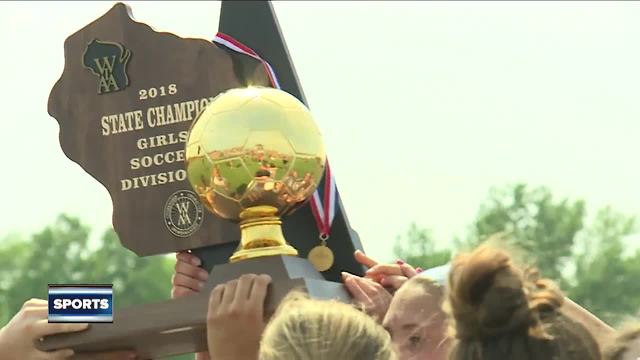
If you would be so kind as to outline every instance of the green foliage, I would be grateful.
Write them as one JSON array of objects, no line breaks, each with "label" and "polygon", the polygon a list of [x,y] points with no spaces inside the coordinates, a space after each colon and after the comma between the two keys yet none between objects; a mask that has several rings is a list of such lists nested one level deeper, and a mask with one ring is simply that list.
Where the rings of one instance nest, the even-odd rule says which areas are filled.
[{"label": "green foliage", "polygon": [[[76,283],[104,284],[114,283],[114,307],[119,308],[135,305],[157,302],[169,298],[174,261],[169,258],[160,256],[140,258],[122,246],[113,230],[106,231],[97,245],[89,243],[89,229],[77,219],[62,214],[54,224],[33,235],[29,241],[13,238],[3,240],[0,244],[0,305],[0,326],[4,325],[17,312],[25,301],[33,297],[47,299],[47,286],[51,283]],[[193,356],[186,355],[172,359],[192,359]]]},{"label": "green foliage", "polygon": [[30,243],[26,242],[15,242],[11,244],[4,244],[0,250],[0,263],[9,271],[3,271],[2,286],[0,290],[0,303],[4,303],[8,312],[3,312],[1,320],[3,324],[20,309],[21,305],[27,300],[34,297],[47,299],[47,284],[52,283],[65,283],[82,281],[82,265],[86,264],[84,259],[87,255],[88,229],[80,224],[78,220],[63,216],[59,217],[54,226],[48,227],[33,236]]},{"label": "green foliage", "polygon": [[558,282],[570,298],[611,324],[617,324],[625,317],[635,315],[640,309],[640,253],[640,249],[631,254],[626,251],[625,238],[637,232],[636,219],[615,212],[609,208],[599,211],[590,226],[585,226],[586,206],[582,200],[575,201],[554,198],[549,189],[542,187],[530,189],[524,183],[499,189],[492,189],[486,201],[480,207],[480,211],[464,242],[455,242],[447,249],[436,250],[429,230],[417,228],[413,223],[405,238],[396,240],[395,254],[421,267],[432,267],[440,264],[454,252],[475,247],[492,235],[499,233],[506,235],[500,238],[507,240],[506,246],[524,253],[528,263],[537,265],[543,275]]},{"label": "green foliage", "polygon": [[573,283],[568,292],[572,299],[610,323],[620,323],[626,316],[630,316],[640,309],[640,250],[636,250],[634,254],[625,254],[624,238],[637,231],[636,219],[615,212],[608,207],[599,211],[592,226],[586,230],[582,249],[577,253],[575,261],[576,270]]},{"label": "green foliage", "polygon": [[419,229],[416,224],[412,223],[404,238],[399,236],[394,247],[394,252],[399,258],[416,267],[420,267],[426,269],[446,264],[451,260],[452,251],[448,249],[440,250],[436,249],[431,233],[426,229]]},{"label": "green foliage", "polygon": [[567,199],[555,200],[548,189],[542,188],[529,189],[523,183],[503,189],[492,189],[486,203],[481,206],[479,214],[473,226],[473,231],[470,235],[470,245],[476,246],[488,236],[498,233],[506,233],[509,239],[513,239],[513,246],[531,256],[530,261],[538,265],[543,275],[552,278],[561,278],[561,273],[571,255],[577,233],[582,229],[586,212],[584,201],[578,201],[572,202]]}]

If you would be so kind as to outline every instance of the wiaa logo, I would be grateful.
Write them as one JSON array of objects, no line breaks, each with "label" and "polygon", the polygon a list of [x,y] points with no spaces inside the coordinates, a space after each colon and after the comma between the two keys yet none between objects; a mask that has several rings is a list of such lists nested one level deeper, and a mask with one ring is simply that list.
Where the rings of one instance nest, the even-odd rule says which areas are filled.
[{"label": "wiaa logo", "polygon": [[178,190],[170,196],[165,204],[164,215],[164,220],[168,230],[174,235],[178,237],[187,237],[193,235],[200,227],[203,222],[204,216],[204,210],[200,201],[194,192],[186,190]]},{"label": "wiaa logo", "polygon": [[101,41],[94,39],[88,44],[83,57],[83,65],[93,73],[99,77],[98,86],[98,94],[104,94],[119,91],[125,88],[129,85],[129,80],[126,72],[128,63],[131,57],[131,51],[127,49],[122,45],[114,42]]}]

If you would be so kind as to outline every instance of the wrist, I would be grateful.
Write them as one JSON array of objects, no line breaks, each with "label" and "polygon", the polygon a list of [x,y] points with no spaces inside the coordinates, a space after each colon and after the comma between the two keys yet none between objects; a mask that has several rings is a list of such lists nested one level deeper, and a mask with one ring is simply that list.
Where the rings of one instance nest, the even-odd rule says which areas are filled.
[{"label": "wrist", "polygon": [[0,352],[6,355],[11,355],[12,351],[10,347],[11,342],[8,342],[6,338],[8,335],[7,331],[5,330],[6,326],[1,328],[0,329]]},{"label": "wrist", "polygon": [[4,349],[5,347],[5,327],[0,328],[0,349]]}]

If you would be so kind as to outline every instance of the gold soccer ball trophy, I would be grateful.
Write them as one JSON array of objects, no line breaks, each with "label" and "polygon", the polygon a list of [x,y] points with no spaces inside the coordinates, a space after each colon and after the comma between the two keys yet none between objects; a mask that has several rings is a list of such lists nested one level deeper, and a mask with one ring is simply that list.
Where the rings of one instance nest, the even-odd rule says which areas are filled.
[{"label": "gold soccer ball trophy", "polygon": [[326,159],[324,146],[320,132],[306,106],[292,95],[278,89],[259,87],[229,90],[217,96],[193,123],[187,139],[186,152],[186,166],[189,181],[205,206],[216,215],[240,223],[241,239],[239,247],[229,260],[233,262],[256,257],[278,255],[298,255],[297,250],[285,242],[281,227],[281,217],[290,213],[306,201],[316,189],[324,171]]}]

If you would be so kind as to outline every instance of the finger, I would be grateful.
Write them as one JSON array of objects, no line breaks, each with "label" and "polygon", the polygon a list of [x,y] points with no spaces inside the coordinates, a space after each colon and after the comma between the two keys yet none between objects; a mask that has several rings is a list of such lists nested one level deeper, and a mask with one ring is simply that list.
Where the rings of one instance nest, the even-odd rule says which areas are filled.
[{"label": "finger", "polygon": [[[224,292],[225,287],[223,284],[219,284],[212,290],[210,294],[207,315],[207,323],[215,323],[217,320],[217,316],[221,310],[221,303]],[[207,326],[208,331],[211,329]]]},{"label": "finger", "polygon": [[21,310],[26,318],[31,319],[46,319],[48,316],[48,306],[46,305],[44,306],[33,306],[27,307],[22,310]]},{"label": "finger", "polygon": [[265,301],[269,284],[271,283],[272,279],[269,275],[260,275],[255,278],[250,294],[249,301],[249,306],[253,307],[258,310],[258,314],[260,317],[264,317],[264,309]]},{"label": "finger", "polygon": [[258,275],[252,274],[245,274],[239,278],[235,293],[235,298],[234,302],[239,305],[245,303],[249,298],[251,291],[254,282]]},{"label": "finger", "polygon": [[209,275],[207,271],[194,265],[190,263],[181,261],[177,261],[175,267],[175,273],[179,273],[192,278],[202,280],[200,281],[205,281],[208,279]]},{"label": "finger", "polygon": [[380,283],[380,282],[384,276],[382,275],[378,275],[370,276],[366,275],[363,277],[358,276],[347,272],[342,272],[342,277],[343,283],[347,278],[352,277],[353,277],[359,280],[364,279],[371,281],[375,283]]},{"label": "finger", "polygon": [[378,296],[380,291],[380,290],[385,291],[381,286],[369,279],[362,278],[358,277],[354,277],[354,279],[369,298],[372,299]]},{"label": "finger", "polygon": [[[356,279],[356,281],[361,282],[361,281],[366,279],[367,281],[374,282],[378,282],[372,278],[365,276],[366,277],[361,277],[357,275],[355,275],[349,272],[344,271],[340,274],[342,274],[342,280],[344,283],[347,279],[352,278]],[[380,278],[383,276],[377,276],[376,277]]]},{"label": "finger", "polygon": [[352,276],[357,276],[348,272],[343,272],[345,271],[341,272],[342,280],[345,281],[346,281],[346,279]]},{"label": "finger", "polygon": [[269,284],[271,283],[272,279],[269,275],[262,274],[258,276],[254,281],[253,287],[252,287],[250,295],[250,299],[253,301],[264,302]]},{"label": "finger", "polygon": [[199,292],[197,292],[185,287],[173,287],[171,293],[171,298],[178,298],[197,294]]},{"label": "finger", "polygon": [[357,281],[355,280],[355,276],[348,276],[345,280],[345,285],[347,289],[355,300],[359,303],[363,304],[367,304],[371,303],[371,300],[359,285]]},{"label": "finger", "polygon": [[225,288],[224,284],[219,284],[211,291],[210,298],[210,309],[213,305],[214,308],[219,306],[222,301],[222,300],[224,293]]},{"label": "finger", "polygon": [[176,253],[176,260],[180,262],[183,262],[188,263],[195,266],[200,266],[202,262],[200,258],[193,254],[188,251],[181,251]]},{"label": "finger", "polygon": [[381,283],[382,279],[386,276],[383,274],[378,274],[374,273],[372,274],[365,274],[365,276],[364,277],[373,281],[377,283]]},{"label": "finger", "polygon": [[404,275],[401,269],[399,264],[379,264],[366,271],[367,275],[383,275],[387,276],[396,275]]},{"label": "finger", "polygon": [[177,273],[172,276],[172,282],[173,286],[177,288],[182,287],[190,289],[196,292],[200,292],[204,286],[204,282],[200,280],[190,277],[180,273]]},{"label": "finger", "polygon": [[388,308],[391,297],[390,293],[380,285],[368,279],[360,278],[354,278],[360,287],[362,289],[369,299],[366,309],[370,314],[378,318],[384,317],[384,315]]},{"label": "finger", "polygon": [[37,357],[45,360],[58,360],[67,359],[71,358],[74,354],[74,351],[71,349],[60,349],[62,350],[58,350],[49,352],[39,352],[41,356]]},{"label": "finger", "polygon": [[359,250],[354,251],[354,256],[357,262],[363,265],[368,268],[372,268],[374,266],[378,264],[378,262],[369,257],[361,251]]},{"label": "finger", "polygon": [[385,287],[389,287],[394,289],[396,290],[400,288],[408,279],[407,277],[403,276],[393,275],[395,276],[388,276],[384,277],[381,281],[381,285]]},{"label": "finger", "polygon": [[32,298],[31,298],[24,303],[22,307],[23,308],[37,307],[46,306],[48,305],[48,301],[42,299]]},{"label": "finger", "polygon": [[238,283],[238,280],[233,280],[226,283],[221,303],[220,305],[224,308],[226,308],[231,305],[235,297],[235,294]]},{"label": "finger", "polygon": [[39,338],[55,334],[62,333],[75,332],[85,330],[88,328],[89,324],[85,323],[48,323],[48,319],[42,319],[35,322],[33,328],[33,338]]},{"label": "finger", "polygon": [[400,265],[400,268],[404,276],[408,277],[406,278],[411,278],[417,275],[418,273],[415,268],[414,268],[410,265],[406,263],[404,263]]},{"label": "finger", "polygon": [[176,253],[176,259],[183,262],[188,263],[195,266],[200,266],[201,264],[201,260],[196,256],[186,251],[184,251]]}]

